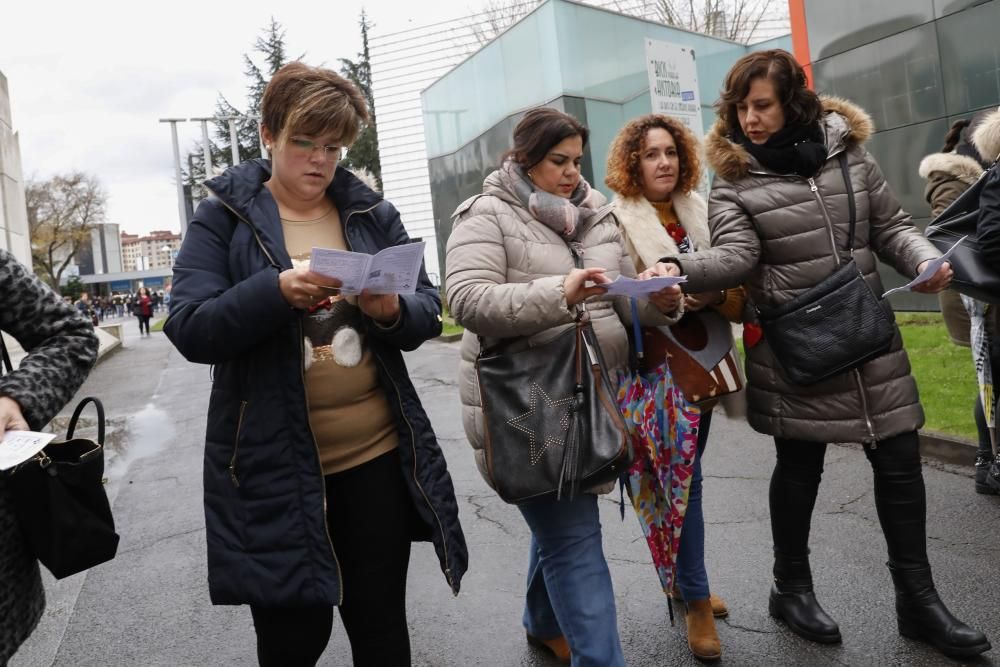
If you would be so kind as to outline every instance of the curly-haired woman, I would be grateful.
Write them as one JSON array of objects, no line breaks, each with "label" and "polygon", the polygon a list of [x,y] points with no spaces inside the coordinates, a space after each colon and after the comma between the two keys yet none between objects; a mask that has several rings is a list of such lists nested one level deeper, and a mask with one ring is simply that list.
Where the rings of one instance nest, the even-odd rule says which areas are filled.
[{"label": "curly-haired woman", "polygon": [[[695,190],[701,175],[698,140],[680,121],[664,115],[652,114],[634,119],[624,126],[611,145],[608,159],[606,184],[618,194],[614,202],[626,250],[640,272],[655,265],[661,257],[707,249],[711,246],[705,201]],[[688,643],[693,654],[704,661],[721,658],[721,645],[713,618],[729,615],[723,599],[710,593],[705,563],[701,460],[707,443],[712,414],[711,406],[702,411],[693,476],[678,558],[675,597],[682,597],[687,606]],[[684,301],[685,313],[713,310],[736,322],[740,319],[745,297],[741,287],[686,295]]]}]

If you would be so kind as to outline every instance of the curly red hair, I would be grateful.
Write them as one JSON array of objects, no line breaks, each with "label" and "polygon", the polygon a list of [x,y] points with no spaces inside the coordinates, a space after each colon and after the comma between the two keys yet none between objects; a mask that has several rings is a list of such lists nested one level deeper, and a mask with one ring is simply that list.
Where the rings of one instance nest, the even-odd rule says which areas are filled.
[{"label": "curly red hair", "polygon": [[619,132],[611,144],[607,164],[606,185],[622,197],[627,199],[642,196],[642,178],[640,168],[640,159],[646,135],[650,129],[659,128],[663,129],[671,135],[677,147],[679,163],[679,173],[675,191],[687,193],[696,188],[701,177],[701,170],[697,138],[682,122],[672,117],[660,114],[649,114],[629,121]]}]

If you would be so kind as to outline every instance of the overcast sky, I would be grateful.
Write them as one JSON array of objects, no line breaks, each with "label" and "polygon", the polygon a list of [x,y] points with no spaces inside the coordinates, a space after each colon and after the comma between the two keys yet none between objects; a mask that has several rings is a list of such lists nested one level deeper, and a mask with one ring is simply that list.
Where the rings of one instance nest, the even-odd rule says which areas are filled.
[{"label": "overcast sky", "polygon": [[[435,3],[406,0],[341,0],[321,3],[248,0],[226,3],[185,0],[158,2],[12,0],[0,4],[0,70],[8,81],[14,130],[18,132],[25,178],[42,178],[79,169],[99,177],[109,196],[109,220],[130,233],[145,233],[155,229],[180,230],[169,127],[158,118],[213,115],[219,91],[240,109],[245,109],[243,57],[272,16],[284,26],[289,58],[305,53],[306,63],[336,67],[339,57],[354,58],[361,46],[357,22],[363,5],[381,34],[473,13],[483,0]],[[201,132],[197,122],[179,125],[182,154],[194,148]]]}]

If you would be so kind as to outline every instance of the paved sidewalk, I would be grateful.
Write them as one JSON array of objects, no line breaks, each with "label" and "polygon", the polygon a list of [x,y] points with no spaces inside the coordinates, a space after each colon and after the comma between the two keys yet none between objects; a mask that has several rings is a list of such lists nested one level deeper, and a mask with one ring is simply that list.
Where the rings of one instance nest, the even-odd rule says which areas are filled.
[{"label": "paved sidewalk", "polygon": [[[204,523],[201,500],[202,446],[210,384],[207,367],[188,364],[159,332],[143,340],[128,326],[125,347],[98,366],[79,395],[100,395],[108,408],[115,438],[110,454],[110,487],[122,543],[115,561],[59,583],[48,580],[50,607],[41,627],[11,664],[20,667],[40,665],[255,665],[254,634],[246,607],[212,607],[207,597]],[[859,448],[831,447],[813,525],[812,545],[817,589],[825,608],[840,622],[845,641],[841,646],[823,647],[798,639],[768,617],[766,607],[771,562],[767,491],[774,453],[770,440],[721,415],[715,420],[705,463],[708,564],[713,590],[727,599],[732,616],[719,624],[725,665],[958,665],[896,633],[891,585],[873,503],[870,468]],[[414,545],[408,598],[414,665],[439,666],[555,664],[525,645],[520,619],[529,534],[517,510],[499,500],[480,478],[461,428],[456,380],[458,345],[432,342],[406,357],[445,452],[456,487],[470,552],[470,568],[459,597],[451,596],[429,544]],[[940,591],[955,613],[987,632],[996,645],[1000,641],[1000,498],[974,495],[970,469],[929,464],[924,468],[928,485],[930,553]],[[601,501],[606,553],[614,576],[623,646],[630,665],[697,665],[687,650],[682,614],[673,628],[635,516],[627,506],[624,523],[619,517],[617,495]],[[349,650],[342,627],[337,622],[322,665],[350,665]],[[996,649],[974,665],[1000,664]]]}]

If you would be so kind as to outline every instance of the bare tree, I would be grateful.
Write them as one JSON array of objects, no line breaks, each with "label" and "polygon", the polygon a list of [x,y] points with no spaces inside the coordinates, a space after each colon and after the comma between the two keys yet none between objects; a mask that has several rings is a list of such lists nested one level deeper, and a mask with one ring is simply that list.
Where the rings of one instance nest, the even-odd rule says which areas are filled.
[{"label": "bare tree", "polygon": [[104,222],[106,215],[107,196],[97,178],[81,172],[74,172],[69,174],[56,176],[44,181],[29,181],[25,190],[33,264],[43,280],[58,291],[63,273],[74,260],[78,251],[91,240],[91,231],[95,225]]},{"label": "bare tree", "polygon": [[[784,2],[779,0],[582,0],[586,3],[631,15],[742,43],[750,43],[761,37],[762,32],[787,18]],[[476,49],[488,43],[539,5],[542,0],[488,0],[482,11],[466,19],[466,26],[473,38],[469,45],[470,49]]]},{"label": "bare tree", "polygon": [[489,0],[480,12],[467,18],[467,25],[474,39],[473,48],[477,48],[491,41],[509,27],[531,12],[543,0]]},{"label": "bare tree", "polygon": [[638,15],[670,25],[743,43],[749,43],[760,37],[761,31],[777,20],[781,20],[786,16],[782,9],[786,5],[776,0],[638,0],[614,0],[607,6],[623,13]]}]

